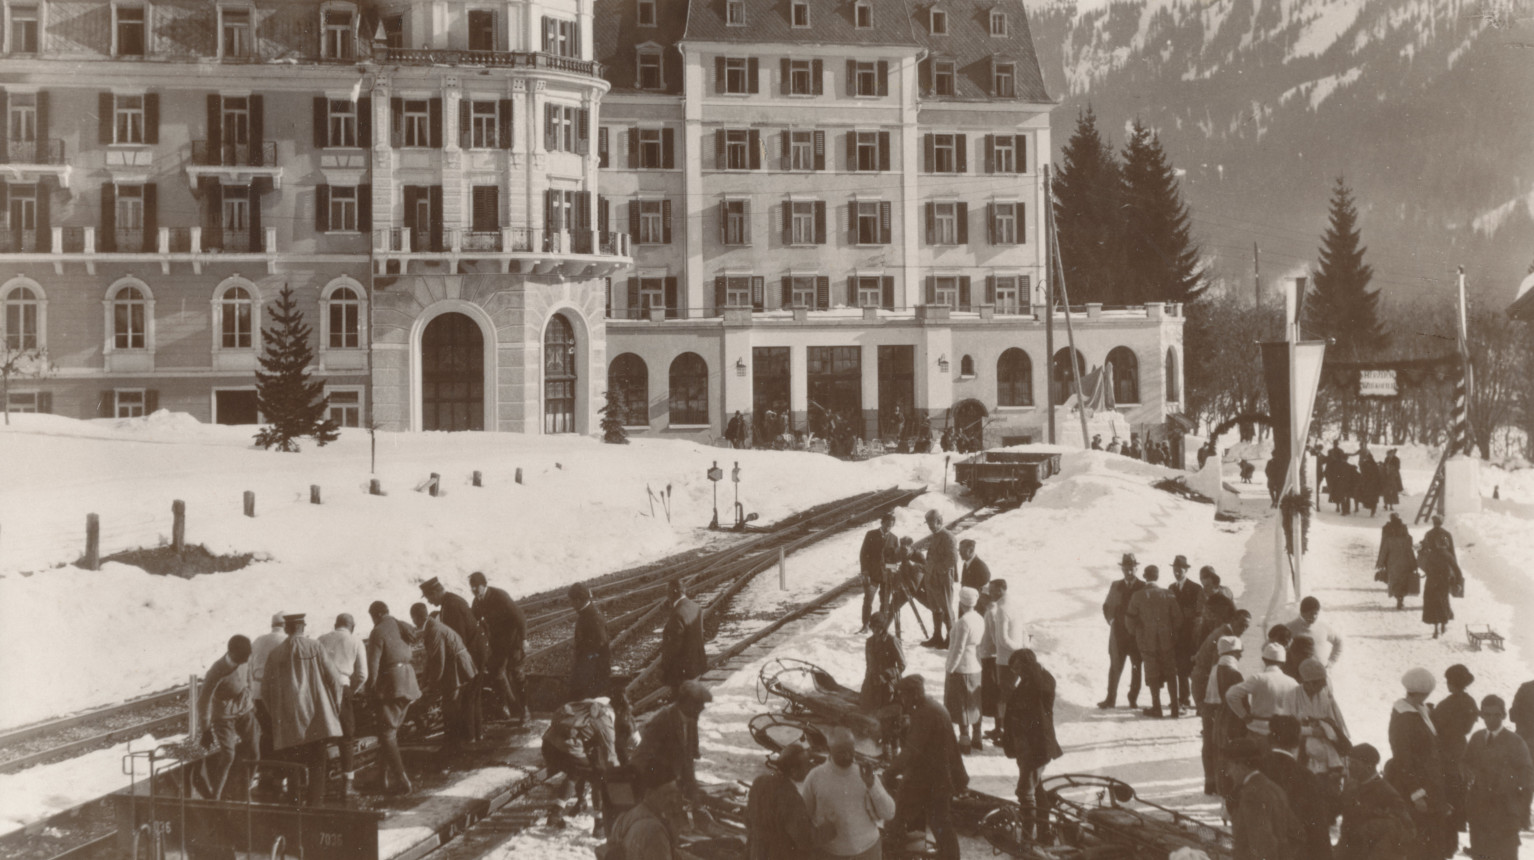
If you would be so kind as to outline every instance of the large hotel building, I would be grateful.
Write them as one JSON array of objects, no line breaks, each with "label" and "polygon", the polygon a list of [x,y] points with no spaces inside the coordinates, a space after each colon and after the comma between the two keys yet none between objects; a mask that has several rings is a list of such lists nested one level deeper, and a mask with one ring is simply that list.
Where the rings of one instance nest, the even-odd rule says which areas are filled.
[{"label": "large hotel building", "polygon": [[[0,324],[6,351],[46,350],[50,372],[11,380],[10,407],[81,417],[137,416],[163,407],[224,424],[259,421],[253,376],[273,301],[290,286],[315,333],[317,367],[340,423],[392,429],[594,433],[610,395],[633,432],[713,439],[737,411],[761,434],[763,416],[787,414],[796,430],[823,432],[831,418],[866,438],[892,438],[917,415],[983,432],[986,444],[1043,439],[1047,400],[1064,400],[1070,365],[1061,326],[1053,361],[1044,346],[1044,182],[1050,111],[1021,0],[378,0],[4,0],[0,74]],[[1182,308],[1154,304],[1139,308],[1073,308],[1076,345],[1084,369],[1112,365],[1117,411],[1151,433],[1181,409]]]}]

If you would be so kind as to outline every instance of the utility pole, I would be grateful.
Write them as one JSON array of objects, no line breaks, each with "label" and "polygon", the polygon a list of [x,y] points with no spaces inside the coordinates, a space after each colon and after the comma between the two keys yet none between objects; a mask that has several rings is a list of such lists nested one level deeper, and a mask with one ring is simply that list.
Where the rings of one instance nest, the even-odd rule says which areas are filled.
[{"label": "utility pole", "polygon": [[1053,394],[1054,372],[1053,362],[1054,348],[1053,317],[1055,277],[1054,261],[1056,256],[1050,165],[1046,164],[1043,168],[1045,218],[1046,222],[1046,252],[1045,271],[1046,281],[1044,310],[1046,326],[1046,356],[1047,378],[1045,396],[1048,404],[1047,417],[1047,443],[1056,444],[1056,420]]},{"label": "utility pole", "polygon": [[1255,240],[1253,244],[1254,284],[1254,288],[1256,305],[1256,309],[1260,312],[1262,307],[1262,293],[1260,279],[1260,270],[1259,249],[1258,244]]}]

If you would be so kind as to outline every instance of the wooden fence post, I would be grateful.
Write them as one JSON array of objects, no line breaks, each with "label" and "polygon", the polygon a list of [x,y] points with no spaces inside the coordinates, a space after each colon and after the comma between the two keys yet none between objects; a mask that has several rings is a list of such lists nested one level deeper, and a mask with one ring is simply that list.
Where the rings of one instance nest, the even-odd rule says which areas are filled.
[{"label": "wooden fence post", "polygon": [[786,590],[786,552],[784,548],[780,546],[778,563],[779,571],[779,580],[780,590]]},{"label": "wooden fence post", "polygon": [[521,467],[517,467],[515,471],[515,482],[519,485],[523,483],[523,473]]},{"label": "wooden fence post", "polygon": [[99,570],[99,547],[100,527],[99,514],[91,513],[86,516],[86,547],[84,559],[84,567],[89,570]]},{"label": "wooden fence post", "polygon": [[440,490],[440,473],[430,473],[429,486],[429,496],[438,498]]},{"label": "wooden fence post", "polygon": [[172,506],[173,521],[172,536],[172,548],[178,555],[184,551],[185,543],[186,509],[186,503],[182,500],[174,500]]},{"label": "wooden fence post", "polygon": [[314,505],[321,505],[321,490],[319,485],[310,485],[310,503]]},{"label": "wooden fence post", "polygon": [[255,495],[253,491],[246,490],[243,495],[243,512],[246,517],[255,517]]},{"label": "wooden fence post", "polygon": [[379,496],[382,495],[381,482],[377,477],[370,480],[369,491],[371,495]]},{"label": "wooden fence post", "polygon": [[482,473],[476,469],[472,474],[472,486],[477,487],[482,487]]}]

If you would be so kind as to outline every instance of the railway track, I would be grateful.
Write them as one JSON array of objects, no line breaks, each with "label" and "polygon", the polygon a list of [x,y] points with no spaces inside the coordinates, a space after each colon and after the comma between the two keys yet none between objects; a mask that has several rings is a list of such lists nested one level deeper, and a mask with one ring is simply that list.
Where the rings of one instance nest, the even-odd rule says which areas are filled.
[{"label": "railway track", "polygon": [[[757,573],[776,563],[780,551],[789,553],[877,518],[883,512],[908,503],[926,490],[889,489],[862,494],[802,511],[767,529],[743,532],[741,538],[700,548],[644,566],[600,577],[587,583],[610,624],[615,657],[636,647],[639,635],[651,631],[663,619],[665,594],[671,579],[688,577],[691,594],[707,597],[710,614],[719,610]],[[120,704],[30,726],[0,736],[1,771],[12,772],[32,765],[61,759],[151,733],[158,737],[186,731],[186,686]],[[86,860],[110,855],[113,835],[103,801],[99,798],[57,814],[22,833],[0,837],[0,858]],[[564,587],[519,599],[528,619],[529,694],[537,705],[540,697],[551,706],[560,700],[575,616],[567,607]],[[26,844],[38,832],[60,831],[78,836],[50,849]],[[157,708],[172,712],[145,720],[135,716]],[[364,742],[359,752],[366,760],[373,748]]]}]

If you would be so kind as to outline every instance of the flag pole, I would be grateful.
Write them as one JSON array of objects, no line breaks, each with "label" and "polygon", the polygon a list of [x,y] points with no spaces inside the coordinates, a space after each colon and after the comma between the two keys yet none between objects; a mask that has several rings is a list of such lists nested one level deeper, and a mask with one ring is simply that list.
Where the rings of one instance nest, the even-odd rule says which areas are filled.
[{"label": "flag pole", "polygon": [[1046,286],[1044,307],[1046,344],[1046,365],[1049,375],[1046,387],[1047,415],[1047,442],[1054,445],[1056,441],[1056,415],[1053,394],[1053,375],[1054,331],[1053,327],[1055,242],[1050,165],[1046,164],[1043,168],[1045,218],[1047,226],[1046,237],[1047,245],[1045,267]]},{"label": "flag pole", "polygon": [[[1299,328],[1300,286],[1303,280],[1290,283],[1286,305],[1286,333],[1287,337],[1290,385],[1289,397],[1290,447],[1290,463],[1286,474],[1284,492],[1280,499],[1281,513],[1284,498],[1293,490],[1298,490],[1305,440],[1301,436],[1302,407],[1299,401],[1300,395],[1297,361],[1297,351],[1300,334]],[[1297,600],[1303,595],[1302,584],[1303,546],[1302,523],[1297,512],[1291,512],[1289,516],[1293,547],[1291,556],[1294,596]]]},{"label": "flag pole", "polygon": [[[1085,410],[1085,404],[1081,381],[1081,368],[1075,345],[1069,303],[1068,289],[1065,282],[1056,228],[1053,218],[1050,218],[1050,230],[1054,248],[1055,277],[1058,281],[1066,328],[1069,352],[1068,361],[1071,367],[1073,388],[1075,393],[1084,449],[1090,448],[1090,440]],[[1054,370],[1054,359],[1052,351],[1048,363],[1052,374]],[[1053,398],[1051,397],[1051,416],[1053,416]],[[1050,310],[1050,321],[1053,316],[1053,306]],[[1047,343],[1047,348],[1052,350],[1052,343]]]}]

